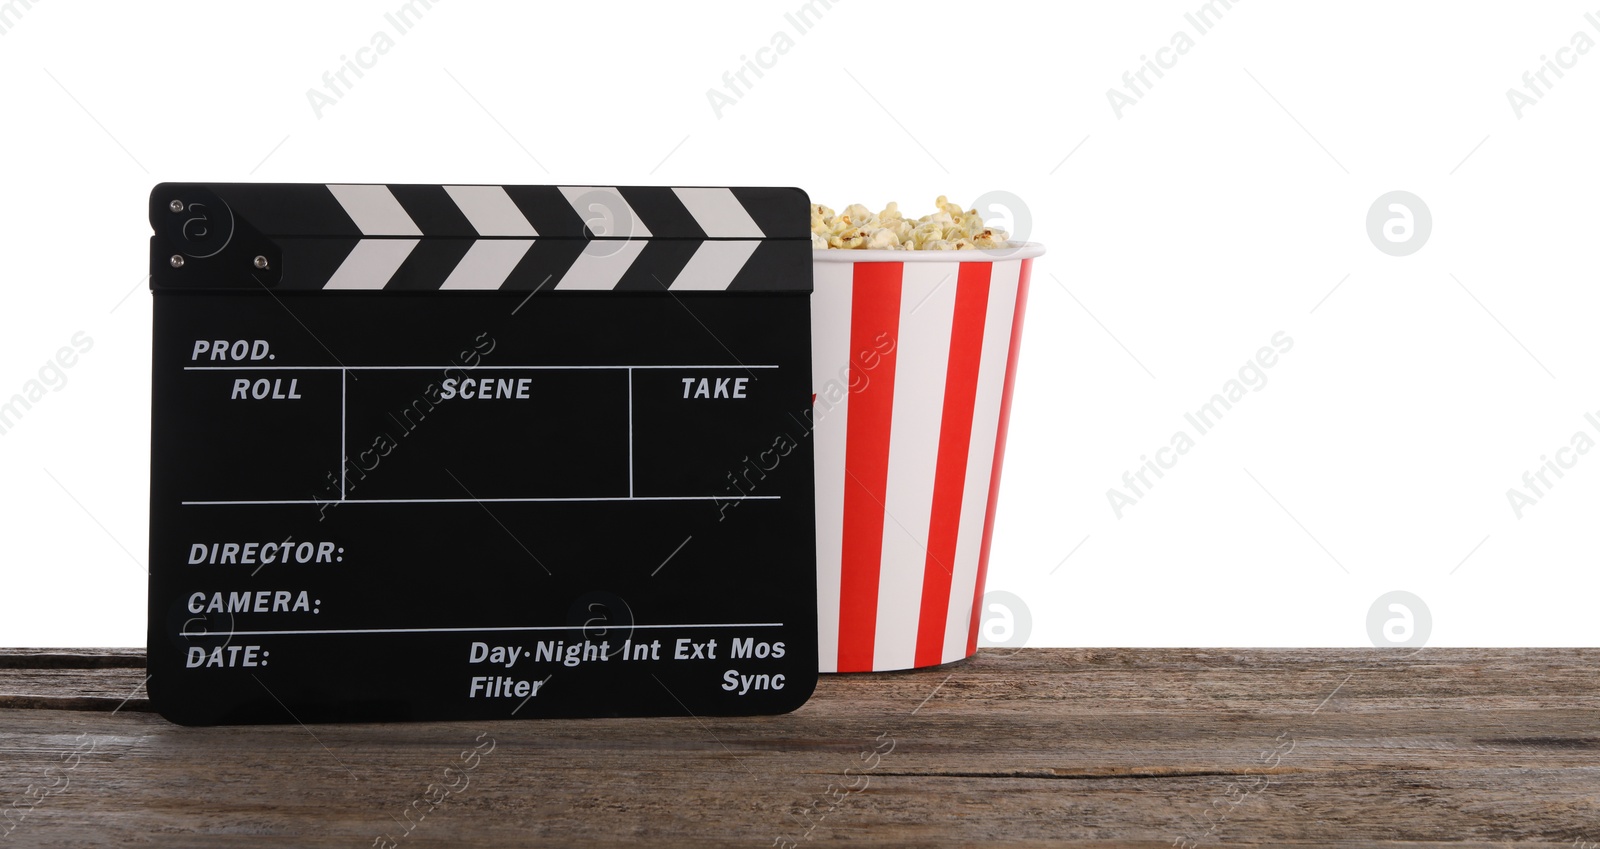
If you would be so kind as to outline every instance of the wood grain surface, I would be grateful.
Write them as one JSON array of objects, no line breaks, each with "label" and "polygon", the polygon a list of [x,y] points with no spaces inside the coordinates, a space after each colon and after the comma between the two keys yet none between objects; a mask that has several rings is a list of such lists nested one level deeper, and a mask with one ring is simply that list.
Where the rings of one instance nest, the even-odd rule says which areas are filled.
[{"label": "wood grain surface", "polygon": [[919,672],[825,676],[812,701],[795,713],[776,717],[192,728],[173,726],[147,710],[139,651],[0,649],[0,849],[6,846],[790,846],[1452,846],[1600,847],[1600,649],[1276,650],[987,650],[971,661]]}]

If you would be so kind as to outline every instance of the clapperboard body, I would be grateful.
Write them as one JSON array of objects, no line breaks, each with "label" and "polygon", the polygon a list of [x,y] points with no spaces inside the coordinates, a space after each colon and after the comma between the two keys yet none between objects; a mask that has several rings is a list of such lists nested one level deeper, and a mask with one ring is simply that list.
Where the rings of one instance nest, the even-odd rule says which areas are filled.
[{"label": "clapperboard body", "polygon": [[161,184],[151,196],[154,319],[149,647],[150,695],[163,716],[187,724],[624,715],[735,715],[785,712],[803,703],[815,686],[817,665],[808,300],[811,284],[806,195],[795,189],[369,185]]}]

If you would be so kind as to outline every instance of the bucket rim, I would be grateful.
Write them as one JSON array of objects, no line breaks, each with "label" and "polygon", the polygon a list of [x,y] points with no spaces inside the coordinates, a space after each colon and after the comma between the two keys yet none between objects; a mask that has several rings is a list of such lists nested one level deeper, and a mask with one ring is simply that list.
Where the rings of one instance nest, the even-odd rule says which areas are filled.
[{"label": "bucket rim", "polygon": [[1045,246],[1041,243],[1026,241],[1018,241],[1005,248],[952,251],[944,250],[835,249],[813,249],[813,261],[834,263],[873,262],[994,262],[1034,258],[1044,254]]}]

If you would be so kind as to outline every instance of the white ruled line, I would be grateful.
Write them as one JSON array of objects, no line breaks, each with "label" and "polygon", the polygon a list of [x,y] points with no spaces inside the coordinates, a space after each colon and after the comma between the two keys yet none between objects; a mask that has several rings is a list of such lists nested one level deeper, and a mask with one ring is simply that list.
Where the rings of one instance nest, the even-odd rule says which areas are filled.
[{"label": "white ruled line", "polygon": [[301,366],[198,366],[183,367],[183,371],[293,371],[316,370],[424,370],[441,371],[447,369],[456,369],[465,371],[488,370],[612,370],[659,369],[778,369],[778,365],[752,365],[748,366],[719,364],[715,365],[480,365],[469,368],[452,364],[444,366],[429,365],[369,366],[329,366],[323,365]]},{"label": "white ruled line", "polygon": [[347,369],[341,368],[341,439],[339,464],[340,482],[340,502],[345,501],[347,492],[347,480],[346,463],[348,455],[346,448],[347,414],[347,390],[348,378]]},{"label": "white ruled line", "polygon": [[[244,631],[229,631],[228,636],[268,636],[362,634],[513,632],[532,631],[566,631],[583,629],[582,625],[564,625],[560,626],[454,627],[428,628],[276,630]],[[783,623],[768,622],[764,623],[712,623],[633,625],[625,627],[632,630],[710,628],[760,628],[783,627]]]},{"label": "white ruled line", "polygon": [[629,498],[634,497],[634,449],[633,420],[633,368],[630,367],[627,372],[628,378],[628,456],[629,478]]},{"label": "white ruled line", "polygon": [[[340,502],[345,505],[370,504],[446,503],[510,503],[525,502],[548,503],[577,502],[680,501],[703,501],[782,500],[780,495],[745,495],[737,498],[717,496],[636,496],[594,497],[535,497],[404,499],[367,499],[353,498]],[[313,505],[327,503],[314,499],[291,500],[181,501],[182,506],[253,505],[283,505],[306,504]]]}]

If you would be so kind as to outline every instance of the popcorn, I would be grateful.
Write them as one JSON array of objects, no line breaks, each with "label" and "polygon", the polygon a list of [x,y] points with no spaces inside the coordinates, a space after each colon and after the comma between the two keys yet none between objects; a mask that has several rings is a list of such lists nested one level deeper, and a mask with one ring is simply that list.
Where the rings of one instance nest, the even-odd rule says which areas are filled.
[{"label": "popcorn", "polygon": [[937,211],[915,220],[907,219],[894,201],[876,214],[862,204],[851,204],[838,213],[818,203],[811,206],[812,249],[816,250],[835,249],[908,250],[968,250],[1006,248],[1012,245],[1005,230],[986,226],[976,210],[964,210],[941,194],[934,203]]},{"label": "popcorn", "polygon": [[899,240],[894,231],[888,228],[880,228],[869,232],[865,249],[898,249],[900,245]]},{"label": "popcorn", "polygon": [[858,228],[848,227],[829,236],[827,242],[829,248],[844,249],[850,249],[861,248],[865,246],[867,238]]}]

